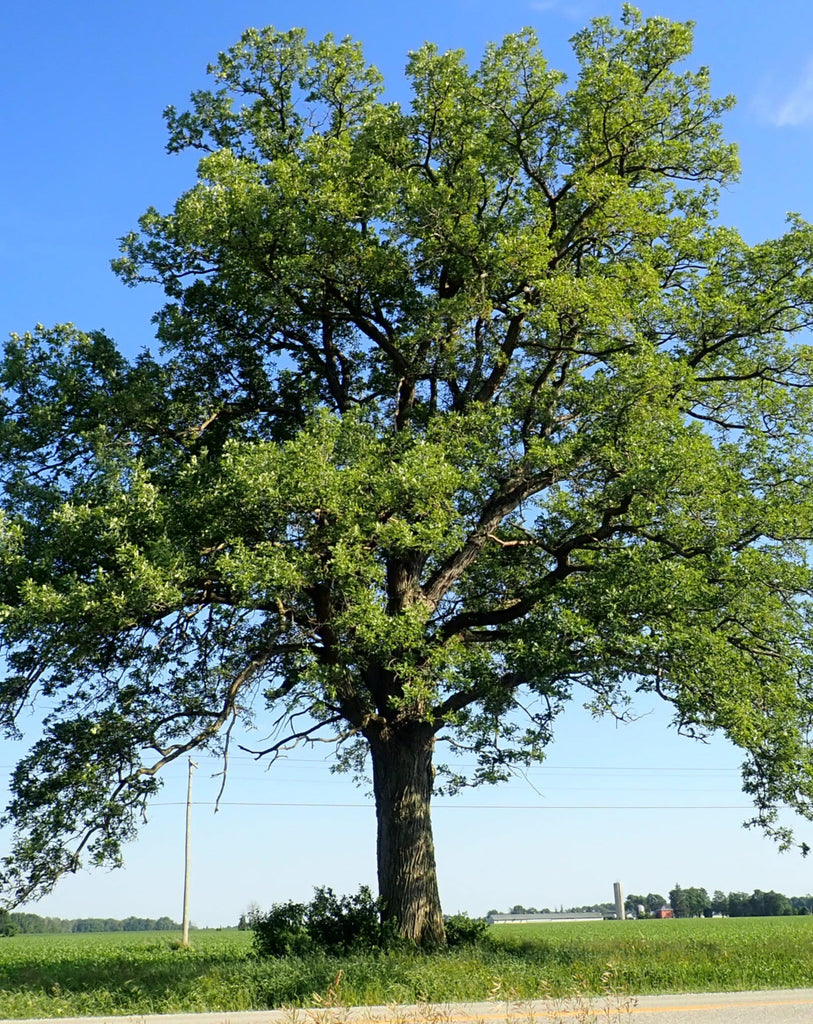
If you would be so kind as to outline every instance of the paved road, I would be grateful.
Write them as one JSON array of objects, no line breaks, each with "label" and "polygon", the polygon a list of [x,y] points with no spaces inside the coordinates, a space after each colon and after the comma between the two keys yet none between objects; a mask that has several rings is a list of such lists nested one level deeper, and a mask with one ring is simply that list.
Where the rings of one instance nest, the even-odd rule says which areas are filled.
[{"label": "paved road", "polygon": [[[219,1013],[80,1018],[60,1018],[58,1024],[546,1024],[698,1024],[813,1024],[813,989],[735,993],[709,993],[638,997],[633,999],[596,1000],[590,1003],[531,1001],[508,1005],[495,1002],[468,1004],[402,1006],[261,1011]],[[52,1019],[6,1022],[0,1024],[56,1024]]]}]

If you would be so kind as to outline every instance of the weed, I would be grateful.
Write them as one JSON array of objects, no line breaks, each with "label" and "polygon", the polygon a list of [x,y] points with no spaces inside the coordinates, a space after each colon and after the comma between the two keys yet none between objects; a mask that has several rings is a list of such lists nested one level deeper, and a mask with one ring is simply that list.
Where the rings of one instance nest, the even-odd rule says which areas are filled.
[{"label": "weed", "polygon": [[312,996],[313,1007],[306,1011],[307,1020],[314,1024],[345,1024],[349,1015],[349,1008],[343,1001],[340,990],[344,971],[339,970],[327,989],[325,994],[315,993]]},{"label": "weed", "polygon": [[[580,980],[575,983],[574,991],[566,996],[552,997],[548,984],[542,983],[535,999],[519,998],[514,990],[510,989],[505,993],[505,1015],[507,1024],[536,1024],[540,1021],[546,1021],[552,1024],[597,1024],[600,1020],[606,1024],[620,1024],[624,1020],[629,1020],[637,1002],[635,998],[618,992],[615,983],[615,968],[609,963],[602,976],[601,995],[598,999],[586,982]],[[491,991],[495,998],[503,997],[503,987],[500,979],[495,979]]]}]

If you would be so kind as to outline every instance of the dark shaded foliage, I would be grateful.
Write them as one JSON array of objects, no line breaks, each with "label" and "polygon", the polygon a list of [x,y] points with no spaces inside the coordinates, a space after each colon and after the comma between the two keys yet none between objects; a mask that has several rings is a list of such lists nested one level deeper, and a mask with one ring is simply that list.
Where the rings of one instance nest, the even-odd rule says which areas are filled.
[{"label": "dark shaded foliage", "polygon": [[249,925],[254,933],[254,948],[258,955],[275,957],[320,952],[328,954],[346,953],[355,950],[385,949],[395,941],[395,934],[392,928],[381,923],[382,911],[381,901],[375,898],[368,887],[363,885],[356,894],[337,896],[330,887],[315,887],[312,900],[307,904],[290,901],[274,904],[269,911],[254,911],[249,917]]},{"label": "dark shaded foliage", "polygon": [[450,946],[459,946],[480,944],[486,941],[489,926],[487,920],[480,918],[470,918],[466,913],[448,916],[444,919],[447,943]]}]

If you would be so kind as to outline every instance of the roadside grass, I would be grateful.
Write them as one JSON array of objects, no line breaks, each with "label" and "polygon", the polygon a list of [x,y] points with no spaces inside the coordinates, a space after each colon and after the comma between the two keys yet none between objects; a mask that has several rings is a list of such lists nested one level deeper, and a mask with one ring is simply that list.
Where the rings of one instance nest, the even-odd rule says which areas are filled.
[{"label": "roadside grass", "polygon": [[813,986],[813,917],[797,917],[496,926],[485,944],[436,954],[401,950],[378,955],[318,956],[259,959],[252,954],[250,933],[233,930],[194,932],[192,949],[174,948],[178,938],[172,933],[124,933],[20,936],[0,939],[0,1018],[255,1010],[278,1007],[377,1005],[493,1000],[519,1005],[528,999],[640,994],[687,991],[746,990]]}]

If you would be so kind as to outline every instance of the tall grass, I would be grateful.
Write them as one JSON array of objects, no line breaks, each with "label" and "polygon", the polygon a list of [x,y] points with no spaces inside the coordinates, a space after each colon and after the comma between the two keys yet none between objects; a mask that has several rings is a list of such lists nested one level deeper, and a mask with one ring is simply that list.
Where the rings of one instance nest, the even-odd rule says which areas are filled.
[{"label": "tall grass", "polygon": [[0,1018],[251,1010],[287,1006],[313,1006],[333,986],[331,999],[348,1005],[526,999],[606,992],[608,971],[616,992],[644,993],[804,987],[813,984],[813,918],[801,918],[726,919],[497,926],[490,931],[491,941],[477,947],[427,954],[409,950],[373,955],[287,957],[261,960],[252,954],[250,933],[233,931],[193,933],[193,949],[175,949],[166,933],[22,936],[0,939]]}]

